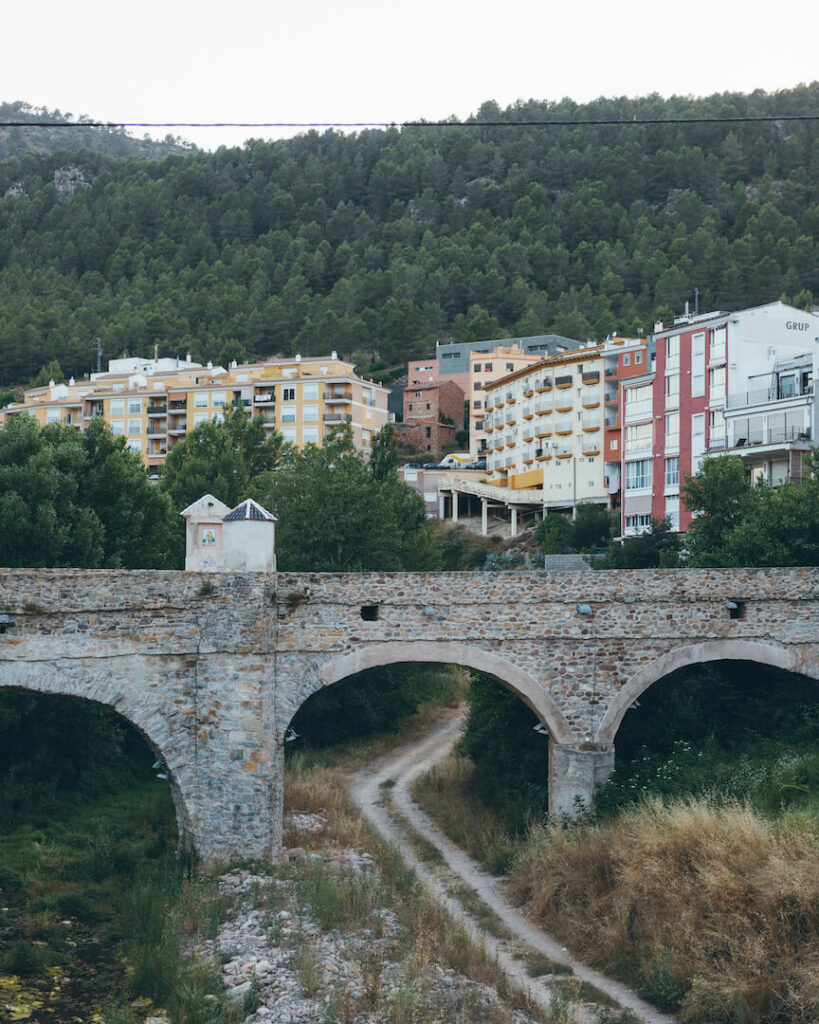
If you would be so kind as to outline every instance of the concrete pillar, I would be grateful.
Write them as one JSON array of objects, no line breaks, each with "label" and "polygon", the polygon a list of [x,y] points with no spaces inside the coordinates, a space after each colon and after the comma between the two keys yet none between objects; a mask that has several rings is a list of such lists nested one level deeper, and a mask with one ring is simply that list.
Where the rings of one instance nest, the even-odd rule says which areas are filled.
[{"label": "concrete pillar", "polygon": [[582,744],[559,744],[550,742],[549,755],[549,810],[551,815],[574,817],[592,807],[595,793],[614,770],[614,747]]},{"label": "concrete pillar", "polygon": [[510,509],[511,513],[510,536],[513,538],[517,536],[518,516],[518,510],[514,507]]},{"label": "concrete pillar", "polygon": [[439,490],[438,499],[439,520],[445,520],[445,496],[443,492]]},{"label": "concrete pillar", "polygon": [[485,498],[481,498],[481,532],[482,536],[487,536],[488,532],[488,500]]},{"label": "concrete pillar", "polygon": [[452,494],[452,518],[453,522],[458,522],[458,493],[453,487]]}]

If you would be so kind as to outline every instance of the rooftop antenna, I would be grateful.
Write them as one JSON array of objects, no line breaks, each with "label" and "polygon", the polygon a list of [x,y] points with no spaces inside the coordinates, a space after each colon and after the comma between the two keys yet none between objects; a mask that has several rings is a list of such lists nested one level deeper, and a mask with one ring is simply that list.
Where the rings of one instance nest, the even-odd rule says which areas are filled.
[{"label": "rooftop antenna", "polygon": [[96,340],[96,348],[95,346],[97,361],[97,373],[102,373],[102,343],[99,337]]},{"label": "rooftop antenna", "polygon": [[698,287],[695,287],[695,316],[697,316],[699,312],[699,292]]}]

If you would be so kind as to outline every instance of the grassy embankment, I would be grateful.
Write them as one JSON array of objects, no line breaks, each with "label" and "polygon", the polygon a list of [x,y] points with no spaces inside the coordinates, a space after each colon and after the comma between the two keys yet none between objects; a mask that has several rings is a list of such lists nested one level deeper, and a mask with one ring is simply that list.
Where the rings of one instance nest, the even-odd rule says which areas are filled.
[{"label": "grassy embankment", "polygon": [[[535,919],[582,958],[632,984],[646,998],[692,1024],[814,1024],[819,1018],[819,756],[816,752],[817,705],[809,690],[800,693],[803,705],[777,711],[778,740],[760,724],[752,735],[732,700],[731,726],[696,744],[678,741],[663,752],[631,747],[631,761],[622,761],[599,802],[599,813],[571,825],[533,816],[530,826],[514,836],[501,812],[488,808],[479,795],[474,764],[464,757],[451,758],[417,783],[413,793],[452,838],[490,868],[508,872],[510,892]],[[674,723],[665,715],[662,727],[673,735]],[[692,701],[689,680],[683,703]]]}]

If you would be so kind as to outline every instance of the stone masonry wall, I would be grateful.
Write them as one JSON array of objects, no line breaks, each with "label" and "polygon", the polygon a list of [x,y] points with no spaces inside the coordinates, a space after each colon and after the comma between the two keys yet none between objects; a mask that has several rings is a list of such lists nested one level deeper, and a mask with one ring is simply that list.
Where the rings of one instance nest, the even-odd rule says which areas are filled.
[{"label": "stone masonry wall", "polygon": [[[610,769],[612,743],[624,711],[645,688],[684,663],[732,658],[773,664],[819,678],[819,570],[812,569],[504,573],[207,575],[150,571],[0,570],[0,612],[11,620],[0,637],[0,686],[79,696],[113,706],[140,729],[167,763],[182,831],[206,858],[276,855],[280,841],[282,785],[281,739],[295,711],[313,692],[365,667],[399,661],[451,661],[486,671],[517,692],[548,725],[554,741],[553,779],[555,806],[568,806]],[[741,617],[732,618],[726,602],[738,604]]]}]

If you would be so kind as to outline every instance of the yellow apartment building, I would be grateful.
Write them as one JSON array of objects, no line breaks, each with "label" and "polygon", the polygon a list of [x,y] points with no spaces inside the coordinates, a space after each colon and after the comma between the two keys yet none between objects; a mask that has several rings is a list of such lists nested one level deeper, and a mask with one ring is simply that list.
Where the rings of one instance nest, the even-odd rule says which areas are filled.
[{"label": "yellow apartment building", "polygon": [[489,353],[469,352],[469,390],[466,397],[470,402],[469,442],[471,457],[475,460],[485,457],[487,445],[487,434],[484,428],[486,414],[484,389],[495,380],[539,362],[543,357],[536,354],[526,354],[516,345],[504,346],[500,345]]},{"label": "yellow apartment building", "polygon": [[154,360],[126,359],[111,361],[108,373],[92,374],[88,379],[27,390],[23,401],[0,410],[0,422],[5,426],[13,416],[28,413],[43,426],[54,422],[84,429],[94,416],[101,416],[116,436],[125,436],[128,448],[141,456],[147,467],[156,469],[163,464],[169,451],[191,430],[207,422],[219,422],[227,406],[242,407],[249,415],[263,419],[266,429],[279,431],[287,442],[300,446],[320,442],[336,425],[351,423],[355,448],[367,457],[373,437],[390,418],[387,408],[388,389],[356,376],[352,364],[340,360],[335,352],[329,357],[302,357],[222,367],[168,359]]}]

